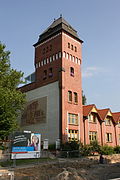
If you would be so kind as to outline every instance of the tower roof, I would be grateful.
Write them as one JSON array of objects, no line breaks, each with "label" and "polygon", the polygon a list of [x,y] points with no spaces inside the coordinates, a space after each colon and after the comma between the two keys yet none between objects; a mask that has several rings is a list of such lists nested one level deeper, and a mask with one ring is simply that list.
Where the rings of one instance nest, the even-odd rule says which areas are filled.
[{"label": "tower roof", "polygon": [[61,17],[55,20],[54,18],[54,22],[40,35],[39,36],[38,42],[35,44],[33,45],[35,46],[47,39],[60,32],[63,31],[70,35],[82,43],[84,42],[78,37],[77,32],[63,17]]}]

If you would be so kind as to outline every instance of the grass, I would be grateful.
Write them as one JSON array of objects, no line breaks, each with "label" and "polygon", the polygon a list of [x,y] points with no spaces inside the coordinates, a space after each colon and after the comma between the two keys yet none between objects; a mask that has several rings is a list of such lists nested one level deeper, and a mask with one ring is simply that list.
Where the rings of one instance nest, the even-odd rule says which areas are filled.
[{"label": "grass", "polygon": [[8,167],[13,166],[14,162],[16,165],[16,166],[27,165],[34,164],[43,163],[41,162],[55,161],[55,159],[45,158],[41,158],[37,159],[16,159],[13,163],[13,160],[9,160],[0,162],[0,166],[3,167]]}]

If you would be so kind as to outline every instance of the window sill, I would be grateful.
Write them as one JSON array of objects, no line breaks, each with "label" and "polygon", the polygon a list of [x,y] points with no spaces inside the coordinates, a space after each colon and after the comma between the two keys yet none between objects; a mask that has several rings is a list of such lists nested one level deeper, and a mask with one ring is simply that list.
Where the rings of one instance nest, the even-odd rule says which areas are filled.
[{"label": "window sill", "polygon": [[74,101],[74,105],[78,105],[78,101],[76,104]]},{"label": "window sill", "polygon": [[111,126],[111,123],[110,125],[108,124],[106,125],[105,123],[105,126]]},{"label": "window sill", "polygon": [[113,141],[108,141],[105,143],[113,143]]},{"label": "window sill", "polygon": [[97,124],[97,122],[93,122],[89,121],[89,123],[96,124]]},{"label": "window sill", "polygon": [[69,104],[72,104],[72,101],[68,101]]},{"label": "window sill", "polygon": [[69,124],[67,125],[71,125],[78,126],[78,124],[67,123]]}]

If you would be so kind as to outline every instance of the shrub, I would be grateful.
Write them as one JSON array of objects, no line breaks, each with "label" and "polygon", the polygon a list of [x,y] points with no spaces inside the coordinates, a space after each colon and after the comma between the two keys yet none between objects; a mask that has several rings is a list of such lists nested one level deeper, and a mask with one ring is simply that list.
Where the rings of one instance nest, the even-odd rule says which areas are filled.
[{"label": "shrub", "polygon": [[114,146],[114,153],[119,154],[120,154],[120,146],[116,146],[115,148]]},{"label": "shrub", "polygon": [[82,146],[80,150],[81,155],[83,156],[87,156],[91,154],[91,147],[88,143],[87,145]]},{"label": "shrub", "polygon": [[69,150],[70,151],[75,150],[79,150],[80,144],[78,141],[69,141],[71,142],[67,142],[61,145],[62,150]]},{"label": "shrub", "polygon": [[56,150],[56,144],[50,144],[48,147],[49,150]]},{"label": "shrub", "polygon": [[102,146],[101,145],[100,152],[101,154],[106,155],[110,155],[114,153],[114,148],[110,146],[106,145]]},{"label": "shrub", "polygon": [[90,144],[91,149],[91,153],[95,154],[93,153],[95,152],[100,153],[100,147],[101,147],[98,142],[99,141],[92,141]]}]

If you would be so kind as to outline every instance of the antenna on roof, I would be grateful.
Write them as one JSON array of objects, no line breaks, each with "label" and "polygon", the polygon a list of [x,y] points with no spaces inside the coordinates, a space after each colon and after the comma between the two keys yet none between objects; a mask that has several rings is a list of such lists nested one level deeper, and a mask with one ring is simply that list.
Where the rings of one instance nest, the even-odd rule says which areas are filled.
[{"label": "antenna on roof", "polygon": [[62,18],[62,14],[60,14],[60,18]]}]

